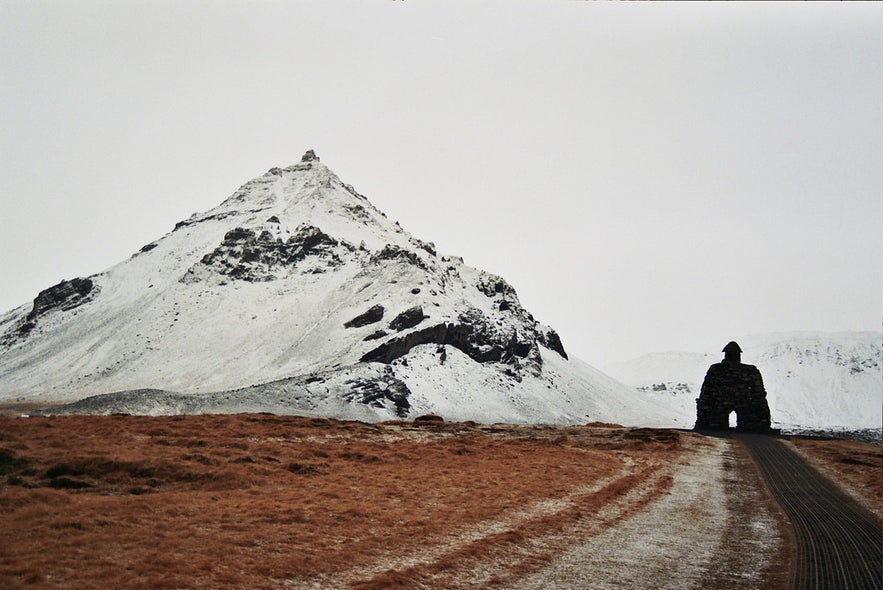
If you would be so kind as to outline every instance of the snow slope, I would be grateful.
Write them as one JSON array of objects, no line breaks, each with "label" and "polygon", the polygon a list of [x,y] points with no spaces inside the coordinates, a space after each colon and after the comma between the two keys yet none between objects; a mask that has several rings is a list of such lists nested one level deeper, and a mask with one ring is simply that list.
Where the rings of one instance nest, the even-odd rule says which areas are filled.
[{"label": "snow slope", "polygon": [[556,333],[523,309],[513,288],[503,278],[466,266],[460,258],[439,256],[433,245],[411,236],[340,179],[310,151],[294,166],[275,168],[245,184],[217,207],[176,224],[174,230],[103,273],[63,282],[42,292],[30,303],[0,316],[0,402],[76,402],[80,411],[146,413],[276,411],[372,420],[434,412],[449,418],[520,422],[616,421],[631,424],[676,424],[677,415],[665,405],[642,402],[642,396],[567,355]]},{"label": "snow slope", "polygon": [[[753,335],[735,339],[743,350],[742,361],[759,367],[763,376],[774,423],[786,428],[855,429],[872,428],[879,429],[883,420],[883,378],[881,374],[881,334],[873,332],[854,332],[832,333],[801,332],[797,333]],[[683,420],[695,419],[695,402],[708,367],[719,360],[723,355],[682,352],[666,352],[647,355],[628,361],[605,367],[607,373],[653,398],[674,407]]]}]

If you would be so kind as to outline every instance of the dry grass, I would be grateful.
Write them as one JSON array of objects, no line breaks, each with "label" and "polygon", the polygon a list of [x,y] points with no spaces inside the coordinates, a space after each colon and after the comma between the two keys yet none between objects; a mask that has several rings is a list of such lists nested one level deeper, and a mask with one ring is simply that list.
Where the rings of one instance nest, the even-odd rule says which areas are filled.
[{"label": "dry grass", "polygon": [[[648,498],[665,492],[664,466],[678,455],[681,434],[601,425],[581,427],[525,427],[438,422],[369,424],[265,415],[167,417],[98,417],[0,418],[0,526],[5,534],[0,549],[0,587],[112,587],[145,588],[235,587],[263,588],[290,587],[416,588],[430,580],[456,582],[464,567],[490,567],[503,562],[517,572],[539,569],[561,548],[555,537],[583,515],[593,514],[645,487]],[[503,580],[491,571],[484,585],[497,587]]]},{"label": "dry grass", "polygon": [[791,441],[798,452],[837,485],[878,517],[883,519],[883,506],[880,501],[883,496],[883,445],[845,440],[824,440],[804,438],[795,438]]}]

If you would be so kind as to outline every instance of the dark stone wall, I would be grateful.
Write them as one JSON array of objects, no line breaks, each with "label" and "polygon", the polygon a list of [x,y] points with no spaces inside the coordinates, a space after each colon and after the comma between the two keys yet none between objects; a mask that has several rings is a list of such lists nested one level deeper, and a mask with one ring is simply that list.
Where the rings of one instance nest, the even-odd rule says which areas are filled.
[{"label": "dark stone wall", "polygon": [[697,403],[697,418],[695,430],[729,430],[729,414],[735,410],[737,417],[737,430],[745,432],[770,432],[770,412],[760,371],[755,366],[726,360],[710,367],[705,377]]}]

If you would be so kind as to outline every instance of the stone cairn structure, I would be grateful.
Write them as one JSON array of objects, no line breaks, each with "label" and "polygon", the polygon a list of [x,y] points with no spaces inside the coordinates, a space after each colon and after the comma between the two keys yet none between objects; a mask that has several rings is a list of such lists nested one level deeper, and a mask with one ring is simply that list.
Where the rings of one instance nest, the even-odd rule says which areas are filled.
[{"label": "stone cairn structure", "polygon": [[741,349],[736,342],[730,342],[723,349],[725,356],[722,362],[711,365],[705,377],[697,403],[697,417],[695,430],[729,430],[729,415],[735,411],[737,419],[736,431],[758,433],[772,433],[770,412],[760,371],[754,366],[741,363]]}]

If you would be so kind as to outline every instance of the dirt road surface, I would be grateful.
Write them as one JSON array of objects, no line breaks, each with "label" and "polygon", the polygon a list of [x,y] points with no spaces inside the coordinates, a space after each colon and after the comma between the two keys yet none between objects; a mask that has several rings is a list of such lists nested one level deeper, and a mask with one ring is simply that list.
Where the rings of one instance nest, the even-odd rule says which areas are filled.
[{"label": "dirt road surface", "polygon": [[709,438],[696,442],[673,472],[673,484],[670,492],[643,511],[615,527],[575,545],[547,568],[513,586],[516,590],[569,589],[667,588],[676,589],[729,588],[735,589],[784,588],[789,578],[789,544],[781,514],[767,492],[744,448],[724,438]]},{"label": "dirt road surface", "polygon": [[793,588],[805,590],[881,589],[883,574],[883,546],[880,523],[874,516],[840,492],[780,441],[772,437],[759,435],[739,435],[738,439],[745,445],[760,468],[774,495],[789,517],[796,535],[797,547],[797,560]]}]

